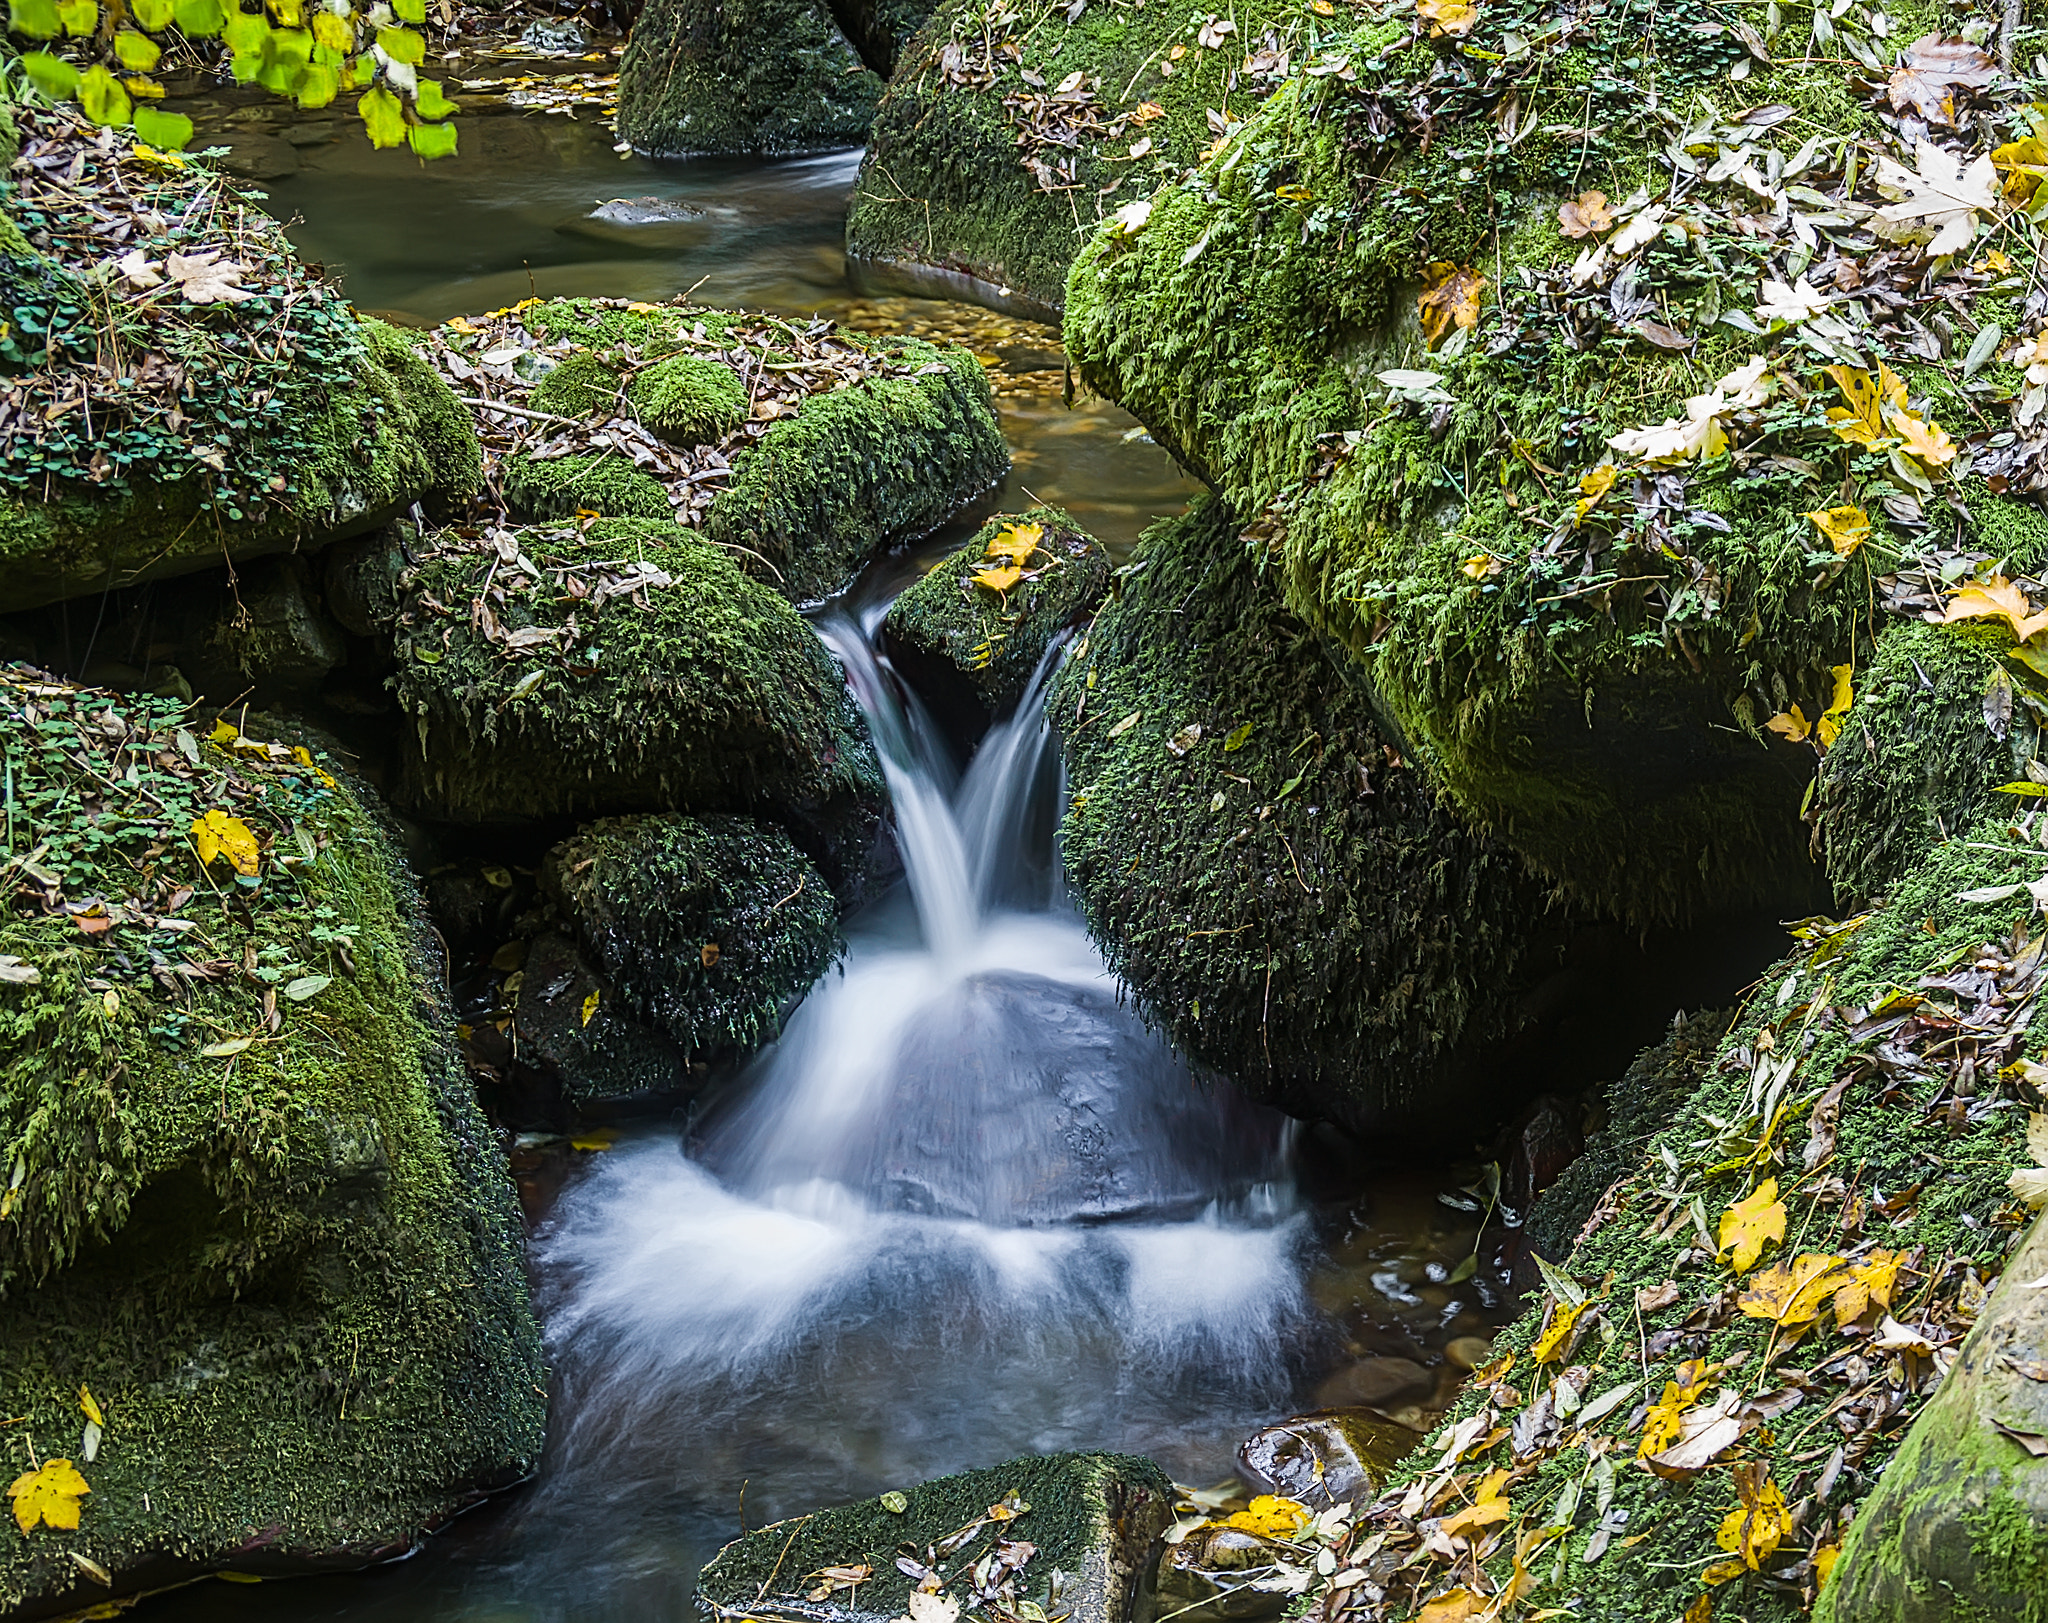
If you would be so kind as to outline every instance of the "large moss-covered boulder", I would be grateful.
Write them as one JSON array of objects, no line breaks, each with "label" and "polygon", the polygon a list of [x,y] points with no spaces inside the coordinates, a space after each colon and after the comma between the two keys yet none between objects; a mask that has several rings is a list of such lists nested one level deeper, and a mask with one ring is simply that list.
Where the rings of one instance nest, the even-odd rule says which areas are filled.
[{"label": "large moss-covered boulder", "polygon": [[966,736],[976,736],[1020,701],[1056,637],[1093,609],[1109,588],[1112,567],[1102,546],[1057,509],[1035,508],[990,519],[960,550],[946,557],[894,600],[883,624],[892,662],[941,718]]},{"label": "large moss-covered boulder", "polygon": [[[1888,40],[1850,23],[1863,72],[1835,53],[1750,45],[1734,24],[1631,2],[1594,11],[1397,13],[1298,54],[1290,77],[1189,176],[1092,236],[1068,287],[1066,342],[1084,381],[1118,401],[1229,501],[1284,575],[1289,604],[1364,660],[1387,718],[1459,803],[1573,894],[1632,921],[1811,893],[1816,878],[1799,818],[1812,752],[1786,739],[1833,709],[1837,669],[1865,665],[1883,576],[1949,547],[1956,522],[1994,553],[2040,555],[2048,526],[1987,490],[2025,488],[2039,459],[2038,434],[1994,435],[1972,462],[1957,446],[1978,425],[2015,427],[2027,385],[2009,364],[2027,266],[1937,243],[1894,173],[1919,163],[1918,64],[1946,63],[1937,163],[1989,161],[2027,92],[1974,43],[1901,29]],[[1877,286],[1901,275],[1964,322],[1918,305],[1895,316]],[[2002,208],[1988,197],[1955,223],[1966,239]],[[1805,239],[1804,209],[1825,210],[1833,237]]]},{"label": "large moss-covered boulder", "polygon": [[859,146],[867,134],[883,81],[866,67],[822,0],[648,0],[634,24],[620,67],[617,130],[642,154],[658,157],[781,156],[823,152]]},{"label": "large moss-covered boulder", "polygon": [[782,829],[747,818],[714,815],[601,819],[548,852],[540,882],[574,944],[543,936],[519,969],[518,1019],[526,1063],[539,1058],[556,1070],[569,1097],[578,1102],[648,1090],[683,1091],[714,1067],[739,1062],[779,1035],[783,1021],[834,959],[839,945],[837,901],[822,874]]},{"label": "large moss-covered boulder", "polygon": [[1824,1623],[1946,1623],[1950,1619],[1995,1618],[2034,1623],[2048,1619],[2048,1454],[2048,1293],[2048,1224],[2037,1220],[2027,1241],[2016,1253],[1940,1385],[1852,1526],[1841,1561],[1814,1615]]},{"label": "large moss-covered boulder", "polygon": [[839,591],[877,551],[926,536],[1000,481],[1010,464],[985,373],[972,354],[915,340],[854,335],[821,320],[798,325],[773,316],[612,300],[556,300],[444,326],[429,340],[432,360],[466,396],[506,404],[507,412],[480,411],[487,479],[516,515],[552,519],[593,512],[609,517],[663,519],[696,528],[800,604]]},{"label": "large moss-covered boulder", "polygon": [[0,1395],[17,1517],[65,1462],[83,1483],[75,1530],[63,1512],[0,1539],[0,1606],[11,1618],[56,1615],[221,1567],[261,1576],[389,1559],[482,1493],[527,1476],[538,1463],[546,1398],[511,1185],[456,1054],[440,953],[395,846],[371,802],[310,736],[284,726],[265,744],[162,701],[76,688],[17,665],[0,670],[0,728],[12,790],[0,908]]},{"label": "large moss-covered boulder", "polygon": [[[702,1603],[759,1618],[845,1623],[904,1614],[915,1582],[896,1559],[907,1548],[952,1577],[939,1591],[967,1605],[966,1575],[987,1555],[998,1554],[989,1571],[1007,1613],[1028,1602],[1078,1623],[1135,1623],[1149,1613],[1136,1589],[1156,1537],[1173,1521],[1173,1485],[1153,1461],[1125,1455],[1065,1453],[1018,1459],[990,1468],[943,1477],[874,1498],[768,1524],[727,1545],[701,1572],[698,1592]],[[857,1588],[828,1582],[826,1598],[807,1600],[820,1575],[857,1568],[870,1572]],[[943,1559],[932,1556],[933,1546],[967,1533]]]},{"label": "large moss-covered boulder", "polygon": [[[479,454],[469,417],[404,335],[355,313],[297,259],[281,228],[202,169],[137,161],[124,134],[107,138],[55,109],[20,113],[25,155],[0,225],[0,377],[8,402],[0,429],[0,601],[10,610],[269,553],[297,551],[376,525],[423,499],[436,506],[465,500],[479,488]],[[211,285],[190,271],[210,266],[228,273]],[[0,131],[0,152],[12,157],[11,130]]]},{"label": "large moss-covered boulder", "polygon": [[422,547],[401,582],[395,621],[396,693],[405,712],[403,797],[422,813],[463,824],[675,810],[756,813],[784,823],[837,889],[856,888],[878,830],[885,797],[878,761],[842,674],[787,598],[741,572],[731,552],[665,521],[606,520],[494,532],[488,541],[446,531]]},{"label": "large moss-covered boulder", "polygon": [[1298,7],[1263,1],[1222,16],[1209,7],[1154,0],[1149,7],[1088,3],[1038,13],[1012,9],[990,18],[966,0],[940,4],[904,47],[876,117],[848,218],[847,250],[855,275],[894,289],[944,297],[969,296],[1042,319],[1057,319],[1073,257],[1102,218],[1194,166],[1223,130],[1244,117],[1321,25]]},{"label": "large moss-covered boulder", "polygon": [[1209,499],[1150,531],[1115,598],[1064,662],[1050,701],[1064,738],[1072,801],[1061,828],[1066,868],[1093,935],[1146,1011],[1187,1053],[1224,1071],[1255,1097],[1362,1128],[1405,1125],[1455,1137],[1470,1129],[1474,1100],[1512,1087],[1523,1070],[1479,1061],[1490,1046],[1522,1032],[1520,1000],[1551,963],[1564,920],[1518,858],[1467,827],[1378,726],[1364,674],[1340,647],[1290,615],[1242,547],[1221,504]]}]

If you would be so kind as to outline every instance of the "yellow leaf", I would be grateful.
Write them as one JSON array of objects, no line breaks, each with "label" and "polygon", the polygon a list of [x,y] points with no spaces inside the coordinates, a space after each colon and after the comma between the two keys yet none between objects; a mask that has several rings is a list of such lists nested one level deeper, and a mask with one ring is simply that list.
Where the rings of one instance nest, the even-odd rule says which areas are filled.
[{"label": "yellow leaf", "polygon": [[1832,747],[1840,733],[1841,726],[1853,702],[1853,665],[1844,664],[1832,668],[1834,686],[1830,704],[1815,723],[1814,733],[1823,751]]},{"label": "yellow leaf", "polygon": [[721,956],[721,949],[719,944],[714,942],[708,942],[700,945],[700,963],[703,968],[710,969],[718,963]]},{"label": "yellow leaf", "polygon": [[1560,1358],[1569,1344],[1572,1331],[1578,1319],[1592,1303],[1589,1301],[1571,1305],[1553,1303],[1549,1324],[1531,1348],[1531,1355],[1538,1364],[1555,1361]]},{"label": "yellow leaf", "polygon": [[1990,154],[1994,167],[2003,173],[2003,188],[2006,201],[2016,207],[2022,207],[2030,201],[2043,178],[2048,178],[2048,146],[2036,135],[1997,147]]},{"label": "yellow leaf", "polygon": [[1464,38],[1472,32],[1478,19],[1479,11],[1473,0],[1417,0],[1417,15],[1430,23],[1430,37]]},{"label": "yellow leaf", "polygon": [[1472,579],[1483,579],[1500,572],[1502,565],[1488,553],[1481,552],[1463,561],[1460,567],[1462,572]]},{"label": "yellow leaf", "polygon": [[1879,1249],[1862,1260],[1849,1264],[1850,1279],[1837,1290],[1833,1301],[1838,1328],[1845,1328],[1861,1318],[1873,1303],[1882,1308],[1889,1308],[1900,1272],[1908,1253]]},{"label": "yellow leaf", "polygon": [[[1834,364],[1823,370],[1833,380],[1847,403],[1847,408],[1828,408],[1827,417],[1837,436],[1847,442],[1868,448],[1887,435],[1881,417],[1882,398],[1879,385],[1867,371]],[[1888,368],[1881,367],[1884,377],[1895,382]]]},{"label": "yellow leaf", "polygon": [[1995,575],[1987,582],[1972,582],[1960,588],[1949,599],[1942,617],[1942,623],[1953,623],[1964,619],[2001,617],[2006,619],[2016,638],[2023,643],[2048,626],[2048,612],[2036,614],[2019,588],[2001,575]]},{"label": "yellow leaf", "polygon": [[1837,555],[1846,558],[1853,555],[1871,536],[1872,526],[1868,514],[1861,508],[1853,506],[1841,506],[1828,509],[1806,512],[1806,516],[1829,541]]},{"label": "yellow leaf", "polygon": [[598,989],[594,989],[588,994],[581,1007],[581,1025],[587,1027],[597,1011],[600,1004],[601,994]]},{"label": "yellow leaf", "polygon": [[579,1151],[594,1153],[609,1151],[615,1145],[617,1135],[609,1130],[600,1129],[571,1137],[569,1141],[570,1147]]},{"label": "yellow leaf", "polygon": [[215,726],[208,735],[209,741],[223,747],[232,747],[240,736],[238,729],[224,718],[217,719]]},{"label": "yellow leaf", "polygon": [[1812,1563],[1817,1583],[1824,1587],[1841,1553],[1840,1544],[1826,1543],[1816,1547],[1812,1555]]},{"label": "yellow leaf", "polygon": [[1284,200],[1304,204],[1313,200],[1313,194],[1308,187],[1298,184],[1287,184],[1275,188],[1275,195]]},{"label": "yellow leaf", "polygon": [[1682,1623],[1710,1623],[1713,1605],[1712,1593],[1702,1593],[1691,1604],[1683,1615]]},{"label": "yellow leaf", "polygon": [[1309,1522],[1313,1516],[1307,1507],[1292,1499],[1268,1494],[1254,1497],[1247,1508],[1226,1518],[1222,1525],[1264,1537],[1287,1538]]},{"label": "yellow leaf", "polygon": [[1501,1523],[1509,1517],[1511,1509],[1502,1492],[1509,1474],[1502,1468],[1490,1473],[1477,1485],[1474,1504],[1442,1519],[1441,1530],[1446,1537],[1472,1537],[1487,1527]]},{"label": "yellow leaf", "polygon": [[974,583],[1001,594],[1015,587],[1023,577],[1024,571],[1014,563],[978,570],[970,578]]},{"label": "yellow leaf", "polygon": [[53,1529],[76,1530],[80,1521],[80,1499],[92,1490],[68,1459],[49,1459],[37,1470],[23,1474],[15,1480],[8,1491],[18,1526],[23,1534],[27,1534],[40,1522]]},{"label": "yellow leaf", "polygon": [[1774,732],[1792,742],[1804,741],[1812,731],[1812,724],[1806,719],[1800,706],[1795,703],[1786,711],[1769,718],[1765,723],[1766,729]]},{"label": "yellow leaf", "polygon": [[191,825],[191,837],[203,865],[210,865],[216,857],[226,855],[239,874],[255,876],[260,869],[260,855],[257,838],[244,822],[217,808],[208,811]]},{"label": "yellow leaf", "polygon": [[1683,1430],[1682,1416],[1708,1384],[1709,1374],[1704,1361],[1694,1360],[1681,1366],[1674,1381],[1667,1382],[1659,1400],[1650,1407],[1637,1451],[1639,1459],[1662,1453],[1680,1438]]},{"label": "yellow leaf", "polygon": [[1792,1531],[1792,1515],[1780,1489],[1767,1477],[1765,1464],[1757,1463],[1735,1469],[1737,1491],[1742,1503],[1725,1517],[1717,1533],[1718,1547],[1738,1555],[1749,1571],[1759,1571],[1763,1561],[1775,1552]]},{"label": "yellow leaf", "polygon": [[1600,191],[1595,190],[1585,192],[1561,205],[1556,213],[1564,236],[1576,239],[1606,231],[1614,224],[1606,195]]},{"label": "yellow leaf", "polygon": [[79,1402],[82,1411],[91,1422],[104,1427],[106,1423],[103,1411],[86,1386],[82,1385],[79,1389]]},{"label": "yellow leaf", "polygon": [[985,556],[992,559],[1000,559],[1017,566],[1023,566],[1038,549],[1044,533],[1043,525],[1032,523],[1028,524],[1009,524],[992,536],[985,548]]},{"label": "yellow leaf", "polygon": [[1465,1588],[1460,1588],[1448,1592],[1424,1605],[1415,1619],[1415,1623],[1470,1623],[1491,1605],[1493,1598]]},{"label": "yellow leaf", "polygon": [[1476,325],[1486,277],[1473,267],[1460,267],[1446,261],[1437,261],[1426,266],[1424,289],[1418,297],[1418,306],[1427,345],[1432,350],[1438,347],[1454,328],[1470,328]]},{"label": "yellow leaf", "polygon": [[353,51],[354,41],[353,30],[349,21],[323,8],[315,13],[311,27],[316,43],[345,55]]},{"label": "yellow leaf", "polygon": [[1730,1206],[1720,1217],[1717,1237],[1719,1250],[1738,1275],[1748,1272],[1758,1262],[1767,1241],[1782,1242],[1786,1233],[1787,1213],[1783,1202],[1778,1199],[1776,1178],[1765,1179],[1751,1195]]},{"label": "yellow leaf", "polygon": [[1737,1306],[1745,1316],[1767,1320],[1787,1329],[1798,1329],[1811,1322],[1838,1290],[1851,1281],[1840,1257],[1826,1254],[1802,1254],[1790,1263],[1781,1260],[1755,1276],[1738,1298]]},{"label": "yellow leaf", "polygon": [[1886,410],[1885,423],[1899,439],[1903,450],[1930,471],[1944,467],[1955,459],[1959,449],[1942,428],[1901,407]]}]

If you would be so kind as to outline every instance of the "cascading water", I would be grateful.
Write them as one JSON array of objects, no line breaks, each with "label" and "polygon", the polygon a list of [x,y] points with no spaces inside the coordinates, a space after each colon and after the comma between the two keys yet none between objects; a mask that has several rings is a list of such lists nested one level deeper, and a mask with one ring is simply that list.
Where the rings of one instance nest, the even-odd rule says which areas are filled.
[{"label": "cascading water", "polygon": [[462,1587],[477,1609],[442,1602],[441,1617],[685,1619],[694,1572],[739,1527],[1028,1452],[1104,1447],[1152,1454],[1185,1478],[1223,1475],[1239,1438],[1288,1403],[1315,1319],[1301,1282],[1306,1220],[1291,1210],[1279,1118],[1193,1076],[1125,1007],[1076,919],[1047,905],[1049,807],[1058,779],[1034,694],[984,742],[955,793],[938,741],[851,621],[820,628],[846,667],[885,760],[913,907],[886,901],[852,930],[849,952],[684,1154],[672,1134],[620,1144],[566,1193],[535,1248],[557,1384],[554,1431],[542,1479],[483,1543]]}]

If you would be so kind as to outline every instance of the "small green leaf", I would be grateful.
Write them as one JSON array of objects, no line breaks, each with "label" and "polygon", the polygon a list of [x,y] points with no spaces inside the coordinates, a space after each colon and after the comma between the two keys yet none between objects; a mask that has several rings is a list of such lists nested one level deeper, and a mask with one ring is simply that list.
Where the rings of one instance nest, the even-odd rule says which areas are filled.
[{"label": "small green leaf", "polygon": [[879,1502],[882,1509],[893,1515],[900,1515],[906,1513],[908,1506],[907,1497],[902,1492],[893,1490],[880,1495]]},{"label": "small green leaf", "polygon": [[47,52],[26,52],[22,59],[24,69],[32,82],[40,92],[53,101],[67,100],[76,93],[80,80],[79,72],[74,65]]},{"label": "small green leaf", "polygon": [[[407,140],[402,105],[388,89],[378,86],[360,98],[356,109],[364,121],[373,148],[395,147]],[[419,658],[428,663],[439,662],[440,655],[434,652],[430,660],[427,651],[420,651]]]},{"label": "small green leaf", "polygon": [[215,1042],[201,1049],[201,1057],[210,1058],[227,1058],[240,1054],[252,1046],[254,1038],[243,1036]]},{"label": "small green leaf", "polygon": [[[431,665],[441,663],[444,656],[440,650],[425,648],[416,648],[413,653],[420,662]],[[388,92],[379,92],[372,94],[384,94],[388,97]],[[369,117],[365,112],[366,123]],[[396,142],[379,144],[397,144]],[[366,102],[371,98],[365,97]]]},{"label": "small green leaf", "polygon": [[136,137],[142,143],[166,151],[180,151],[193,139],[194,125],[190,118],[181,114],[169,113],[144,105],[136,108],[133,115],[133,125]]},{"label": "small green leaf", "polygon": [[418,82],[415,105],[419,117],[435,120],[443,119],[459,111],[458,105],[446,100],[441,82],[423,79]]},{"label": "small green leaf", "polygon": [[173,0],[128,0],[127,10],[130,17],[141,29],[152,33],[159,32],[170,25],[173,17]]},{"label": "small green leaf", "polygon": [[323,108],[331,104],[339,93],[340,75],[337,67],[316,61],[308,64],[301,70],[296,81],[296,93],[300,107],[307,109]]},{"label": "small green leaf", "polygon": [[1254,723],[1247,721],[1232,729],[1223,742],[1225,753],[1233,753],[1244,747],[1254,730]]},{"label": "small green leaf", "polygon": [[263,15],[237,11],[228,16],[221,31],[221,38],[236,55],[260,52],[270,32],[269,24]]},{"label": "small green leaf", "polygon": [[94,123],[105,126],[118,127],[129,123],[133,103],[114,75],[103,65],[95,64],[80,75],[78,93],[81,108]]},{"label": "small green leaf", "polygon": [[401,21],[414,24],[425,24],[425,0],[392,0],[392,10]]},{"label": "small green leaf", "polygon": [[295,1002],[306,1002],[328,988],[332,983],[333,976],[315,974],[299,977],[286,984],[283,989],[285,997]]},{"label": "small green leaf", "polygon": [[10,16],[9,27],[11,31],[34,39],[48,39],[58,34],[62,28],[56,0],[10,0]]},{"label": "small green leaf", "polygon": [[182,33],[195,38],[215,37],[219,35],[228,19],[221,0],[173,0],[173,15],[176,25]]},{"label": "small green leaf", "polygon": [[114,40],[115,55],[123,68],[146,74],[154,69],[162,54],[162,49],[155,41],[131,29],[122,29],[116,33]]},{"label": "small green leaf", "polygon": [[377,43],[391,60],[416,67],[425,59],[426,43],[422,35],[409,28],[383,28],[378,31]]},{"label": "small green leaf", "polygon": [[86,37],[95,31],[99,21],[99,9],[98,0],[58,0],[57,13],[66,33],[74,37]]},{"label": "small green leaf", "polygon": [[1275,797],[1276,801],[1286,799],[1298,789],[1306,773],[1306,768],[1285,782]]},{"label": "small green leaf", "polygon": [[372,55],[366,53],[355,58],[351,67],[351,83],[357,88],[371,83],[376,77],[378,64]]},{"label": "small green leaf", "polygon": [[457,151],[457,129],[452,123],[423,123],[410,126],[406,134],[415,153],[422,160],[451,156]]}]

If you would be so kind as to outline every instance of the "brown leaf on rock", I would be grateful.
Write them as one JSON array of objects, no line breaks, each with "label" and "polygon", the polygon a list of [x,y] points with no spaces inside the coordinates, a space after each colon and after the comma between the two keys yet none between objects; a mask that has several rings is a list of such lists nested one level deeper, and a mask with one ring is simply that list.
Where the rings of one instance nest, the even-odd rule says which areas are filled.
[{"label": "brown leaf on rock", "polygon": [[1997,77],[1996,62],[1980,48],[1961,39],[1943,39],[1932,33],[1912,43],[1887,83],[1887,97],[1894,112],[1912,111],[1930,123],[1955,125],[1955,89],[1983,89]]},{"label": "brown leaf on rock", "polygon": [[1599,190],[1590,190],[1560,205],[1558,212],[1560,228],[1565,236],[1576,239],[1604,232],[1614,224],[1606,195]]},{"label": "brown leaf on rock", "polygon": [[1438,347],[1454,328],[1476,326],[1486,277],[1474,267],[1460,267],[1445,261],[1437,261],[1426,266],[1424,289],[1417,300],[1427,345],[1432,350]]}]

